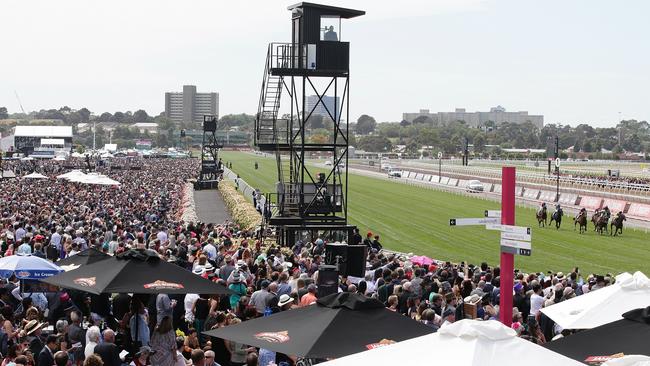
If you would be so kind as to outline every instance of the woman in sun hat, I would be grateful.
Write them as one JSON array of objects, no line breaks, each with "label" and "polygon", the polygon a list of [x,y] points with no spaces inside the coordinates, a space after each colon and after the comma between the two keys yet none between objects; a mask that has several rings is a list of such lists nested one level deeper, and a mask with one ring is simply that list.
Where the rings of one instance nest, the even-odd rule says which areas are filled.
[{"label": "woman in sun hat", "polygon": [[231,309],[236,309],[238,304],[241,297],[247,295],[247,286],[243,283],[242,278],[241,272],[237,269],[232,272],[231,277],[232,278],[228,287],[228,288],[234,292],[234,293],[230,295],[230,300],[229,298]]}]

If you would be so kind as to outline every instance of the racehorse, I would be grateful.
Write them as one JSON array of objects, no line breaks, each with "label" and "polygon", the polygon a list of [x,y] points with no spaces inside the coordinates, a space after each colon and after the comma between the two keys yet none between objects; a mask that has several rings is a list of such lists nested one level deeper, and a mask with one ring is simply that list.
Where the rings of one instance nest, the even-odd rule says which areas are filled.
[{"label": "racehorse", "polygon": [[616,236],[620,232],[621,236],[622,235],[623,229],[623,221],[626,221],[626,216],[621,212],[620,211],[613,220],[610,226],[610,235]]},{"label": "racehorse", "polygon": [[573,218],[574,222],[574,232],[576,229],[576,225],[579,225],[580,233],[581,234],[587,231],[587,215],[586,211],[581,211]]},{"label": "racehorse", "polygon": [[597,231],[598,227],[598,222],[601,215],[601,211],[600,210],[596,210],[592,216],[591,219],[592,224],[593,222],[594,227],[594,231]]},{"label": "racehorse", "polygon": [[596,232],[602,235],[604,230],[606,234],[608,230],[607,225],[608,227],[608,221],[609,221],[606,215],[602,214],[597,217],[597,220],[595,224],[595,228]]},{"label": "racehorse", "polygon": [[536,216],[538,223],[538,227],[545,227],[547,222],[547,209],[545,206],[536,212]]},{"label": "racehorse", "polygon": [[561,208],[557,210],[553,212],[553,213],[551,216],[551,220],[549,221],[549,225],[555,221],[556,230],[560,228],[563,214],[563,210]]}]

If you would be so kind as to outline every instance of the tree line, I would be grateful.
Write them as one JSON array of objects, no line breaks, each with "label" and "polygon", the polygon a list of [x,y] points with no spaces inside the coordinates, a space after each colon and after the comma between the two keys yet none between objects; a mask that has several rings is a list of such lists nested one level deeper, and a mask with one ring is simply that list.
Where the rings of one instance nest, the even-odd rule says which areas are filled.
[{"label": "tree line", "polygon": [[627,120],[620,121],[615,127],[600,128],[584,124],[575,126],[556,124],[547,124],[540,129],[530,122],[520,124],[512,123],[495,124],[489,121],[484,125],[477,128],[468,126],[464,121],[456,121],[445,124],[437,124],[421,119],[416,119],[411,123],[407,121],[377,123],[371,116],[362,115],[352,127],[357,135],[357,147],[366,151],[379,152],[392,151],[395,145],[405,145],[406,153],[416,155],[423,146],[428,146],[433,151],[441,151],[447,154],[455,154],[461,151],[466,138],[474,154],[494,154],[505,148],[532,149],[546,149],[555,142],[555,137],[559,137],[559,146],[563,151],[571,147],[576,154],[582,152],[596,156],[605,151],[610,151],[616,154],[626,151],[633,152],[650,153],[650,125],[647,121]]}]

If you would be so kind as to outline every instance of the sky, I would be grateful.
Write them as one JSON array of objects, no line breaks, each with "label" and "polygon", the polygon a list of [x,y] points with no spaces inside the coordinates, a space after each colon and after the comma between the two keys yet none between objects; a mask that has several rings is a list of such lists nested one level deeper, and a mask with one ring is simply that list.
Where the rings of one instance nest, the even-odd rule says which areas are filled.
[{"label": "sky", "polygon": [[[415,0],[411,1],[359,0],[350,1],[326,0],[326,4],[365,10],[365,16],[343,21],[341,37],[351,43],[351,73],[350,118],[355,120],[361,114],[373,115],[377,121],[401,121],[402,113],[428,109],[435,111],[453,111],[456,107],[479,112],[500,104],[510,111],[524,111],[545,116],[545,123],[584,124],[601,127],[613,126],[621,119],[650,120],[650,22],[650,1],[560,0]],[[26,111],[56,108],[67,105],[75,109],[86,107],[95,113],[144,109],[152,116],[164,111],[164,91],[181,91],[183,83],[196,85],[199,92],[220,92],[220,114],[256,112],[268,42],[290,42],[290,12],[285,9],[294,1],[260,0],[231,1],[213,0],[0,0],[0,106],[6,106],[10,112],[20,112],[16,92]]]}]

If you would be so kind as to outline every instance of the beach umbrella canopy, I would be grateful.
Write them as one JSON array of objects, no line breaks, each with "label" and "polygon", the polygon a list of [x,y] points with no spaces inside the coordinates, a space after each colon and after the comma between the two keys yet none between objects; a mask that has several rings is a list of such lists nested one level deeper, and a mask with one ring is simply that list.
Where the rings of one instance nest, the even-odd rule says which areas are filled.
[{"label": "beach umbrella canopy", "polygon": [[591,329],[621,319],[623,313],[635,309],[648,306],[650,302],[650,280],[642,272],[637,272],[632,275],[625,273],[618,275],[614,284],[541,309],[543,313],[564,329]]},{"label": "beach umbrella canopy", "polygon": [[83,291],[94,294],[111,293],[122,293],[155,294],[161,293],[174,294],[199,293],[212,294],[228,294],[233,293],[224,286],[195,275],[190,271],[176,265],[160,259],[156,252],[149,250],[132,250],[122,254],[105,259],[49,278],[43,281],[56,286]]},{"label": "beach umbrella canopy", "polygon": [[71,171],[57,176],[57,179],[66,179],[70,180],[76,177],[83,177],[87,175],[81,171],[77,170],[73,170]]},{"label": "beach umbrella canopy", "polygon": [[[622,319],[601,326],[564,337],[544,345],[544,347],[576,360],[587,363],[603,362],[612,357],[618,357],[622,354],[627,355],[641,355],[650,356],[650,307],[630,311],[623,314]],[[650,297],[646,303],[650,304]]]},{"label": "beach umbrella canopy", "polygon": [[230,326],[204,332],[204,334],[299,357],[322,358],[341,357],[366,350],[388,340],[397,342],[431,333],[434,329],[387,309],[380,301],[357,294],[341,293],[326,296],[318,300],[316,304],[297,309],[284,311],[270,316],[258,318]]},{"label": "beach umbrella canopy", "polygon": [[78,268],[83,265],[92,264],[112,257],[94,248],[89,248],[87,249],[67,258],[57,261],[56,264],[60,267],[66,271],[73,270]]},{"label": "beach umbrella canopy", "polygon": [[48,177],[39,173],[35,172],[34,172],[27,175],[23,176],[24,179],[47,179]]},{"label": "beach umbrella canopy", "polygon": [[445,325],[436,333],[419,337],[402,342],[388,345],[334,360],[320,364],[324,366],[363,365],[383,366],[406,365],[428,365],[447,364],[457,366],[479,366],[488,365],[511,366],[538,366],[555,365],[572,366],[585,365],[516,336],[515,331],[495,320],[481,321],[465,319],[451,324]]},{"label": "beach umbrella canopy", "polygon": [[63,271],[60,267],[45,259],[36,256],[17,254],[0,258],[0,278],[8,278],[15,274],[18,279],[29,279],[38,280],[50,277],[62,272]]}]

